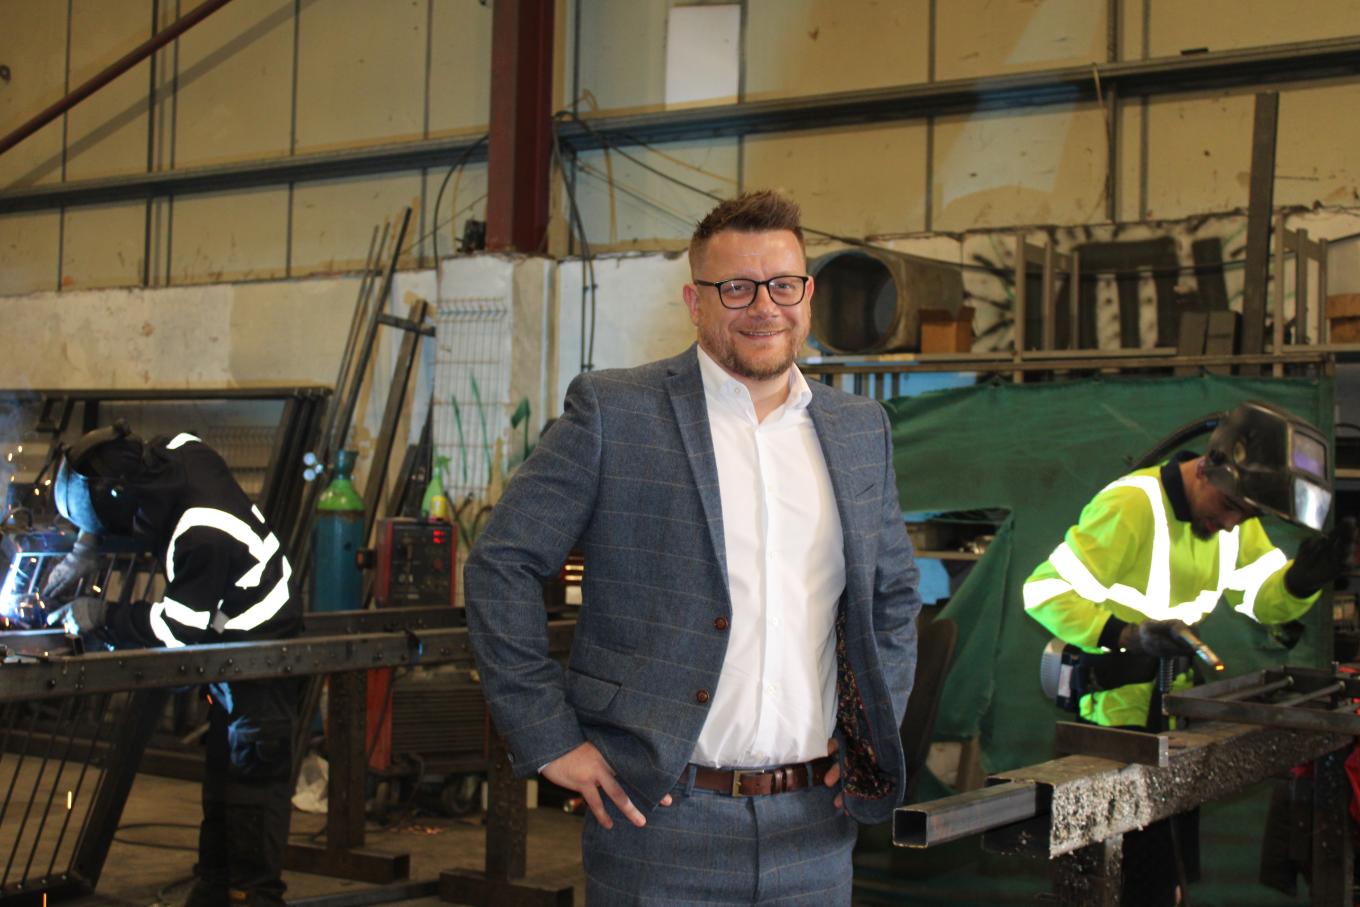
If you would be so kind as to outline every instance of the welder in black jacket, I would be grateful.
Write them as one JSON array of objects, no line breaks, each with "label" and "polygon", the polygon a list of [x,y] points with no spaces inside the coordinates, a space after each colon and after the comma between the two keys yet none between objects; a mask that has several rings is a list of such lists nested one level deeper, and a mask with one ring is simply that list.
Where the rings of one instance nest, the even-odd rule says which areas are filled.
[{"label": "welder in black jacket", "polygon": [[[167,584],[159,601],[121,604],[82,594],[52,613],[48,623],[61,623],[72,634],[90,634],[114,647],[174,647],[206,643],[286,638],[299,632],[302,606],[290,590],[291,567],[276,537],[216,452],[189,433],[145,443],[121,423],[89,433],[64,452],[54,490],[59,511],[82,531],[74,550],[51,571],[43,593],[49,604],[70,599],[93,568],[99,536],[134,535],[162,554]],[[283,904],[282,862],[291,810],[290,783],[298,688],[294,678],[210,684],[207,690],[210,706],[197,879],[185,907]]]}]

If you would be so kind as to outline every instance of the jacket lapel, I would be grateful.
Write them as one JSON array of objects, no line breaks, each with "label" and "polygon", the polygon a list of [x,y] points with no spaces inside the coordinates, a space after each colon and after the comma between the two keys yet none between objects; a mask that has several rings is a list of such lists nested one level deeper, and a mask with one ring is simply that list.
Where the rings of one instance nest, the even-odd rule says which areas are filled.
[{"label": "jacket lapel", "polygon": [[697,358],[697,344],[673,360],[672,373],[666,378],[666,385],[676,417],[677,426],[687,453],[696,489],[701,500],[711,540],[717,561],[721,568],[726,589],[727,569],[719,483],[713,444],[709,426],[704,388]]},{"label": "jacket lapel", "polygon": [[[863,534],[851,523],[855,510],[849,506],[854,494],[859,490],[848,486],[855,458],[855,451],[843,441],[845,433],[842,416],[836,407],[828,405],[826,395],[819,384],[809,382],[812,394],[809,410],[825,460],[842,528],[845,562],[847,566],[862,563]],[[853,585],[851,571],[847,569],[847,589],[851,602],[860,597]]]}]

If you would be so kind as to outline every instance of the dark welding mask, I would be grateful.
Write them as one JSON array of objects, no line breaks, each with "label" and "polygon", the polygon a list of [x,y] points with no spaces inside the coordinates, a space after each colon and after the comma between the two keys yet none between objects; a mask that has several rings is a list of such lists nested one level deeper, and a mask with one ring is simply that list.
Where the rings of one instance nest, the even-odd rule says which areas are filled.
[{"label": "dark welding mask", "polygon": [[1318,532],[1322,529],[1331,506],[1332,488],[1329,476],[1329,442],[1315,427],[1286,411],[1263,402],[1247,401],[1229,413],[1218,425],[1209,439],[1205,476],[1225,494],[1256,509]]},{"label": "dark welding mask", "polygon": [[59,514],[84,531],[98,535],[126,534],[132,531],[137,505],[129,480],[136,479],[143,467],[143,444],[128,428],[125,422],[119,421],[113,425],[90,432],[70,446],[63,455],[54,484],[53,495]]}]

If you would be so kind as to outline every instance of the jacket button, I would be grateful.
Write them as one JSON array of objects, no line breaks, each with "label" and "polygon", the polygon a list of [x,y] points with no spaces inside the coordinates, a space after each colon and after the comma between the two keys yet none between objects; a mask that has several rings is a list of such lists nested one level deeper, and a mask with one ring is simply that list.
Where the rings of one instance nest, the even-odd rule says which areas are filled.
[{"label": "jacket button", "polygon": [[719,616],[714,620],[713,624],[716,629],[720,631],[724,631],[728,629],[729,621],[724,617]]},{"label": "jacket button", "polygon": [[704,689],[701,689],[696,692],[695,697],[696,701],[701,704],[705,704],[710,700],[710,695],[708,691]]}]

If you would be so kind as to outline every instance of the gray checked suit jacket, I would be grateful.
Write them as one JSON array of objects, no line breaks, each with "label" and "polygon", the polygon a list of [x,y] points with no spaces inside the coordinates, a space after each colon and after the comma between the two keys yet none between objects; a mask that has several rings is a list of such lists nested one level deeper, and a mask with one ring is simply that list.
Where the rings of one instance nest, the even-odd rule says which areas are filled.
[{"label": "gray checked suit jacket", "polygon": [[[507,743],[517,775],[528,775],[587,740],[597,746],[644,813],[671,789],[692,755],[723,665],[731,610],[718,478],[696,350],[636,368],[580,374],[568,389],[564,411],[513,477],[466,562],[464,581],[471,640],[494,721]],[[838,730],[847,808],[860,822],[885,822],[901,799],[906,780],[898,729],[913,681],[916,656],[917,572],[901,517],[886,413],[879,404],[813,383],[810,411],[829,471],[843,531],[847,583],[838,618]],[[558,573],[568,553],[578,546],[585,552],[584,599],[566,672],[548,655],[542,582]]]}]

